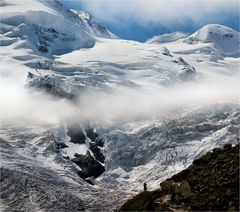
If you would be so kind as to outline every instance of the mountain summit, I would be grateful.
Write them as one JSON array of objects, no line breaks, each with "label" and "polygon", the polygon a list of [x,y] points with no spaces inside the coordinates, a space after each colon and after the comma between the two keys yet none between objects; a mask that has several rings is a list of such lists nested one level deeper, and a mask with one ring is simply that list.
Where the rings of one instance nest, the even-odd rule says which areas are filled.
[{"label": "mountain summit", "polygon": [[206,25],[196,32],[188,37],[184,42],[188,43],[189,44],[195,44],[200,42],[207,43],[212,43],[213,47],[217,49],[219,53],[225,56],[239,57],[240,53],[239,54],[240,42],[240,33],[232,29],[222,25],[212,24],[208,24],[210,25]]},{"label": "mountain summit", "polygon": [[92,18],[85,19],[91,16],[85,12],[85,16],[81,16],[76,11],[72,11],[64,7],[59,1],[35,0],[22,1],[14,0],[3,0],[1,3],[1,30],[4,34],[1,41],[1,45],[6,46],[15,43],[16,48],[25,48],[30,49],[39,54],[50,55],[56,54],[57,55],[69,52],[81,48],[86,48],[94,46],[95,42],[95,37],[111,38],[116,37],[104,27],[99,24]]}]

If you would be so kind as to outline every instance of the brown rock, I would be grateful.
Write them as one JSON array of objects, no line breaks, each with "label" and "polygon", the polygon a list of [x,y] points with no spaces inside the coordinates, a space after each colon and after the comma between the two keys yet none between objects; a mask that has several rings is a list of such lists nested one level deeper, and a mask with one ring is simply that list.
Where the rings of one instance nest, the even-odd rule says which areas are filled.
[{"label": "brown rock", "polygon": [[179,192],[185,199],[191,196],[191,188],[188,182],[187,181],[183,181],[179,186]]}]

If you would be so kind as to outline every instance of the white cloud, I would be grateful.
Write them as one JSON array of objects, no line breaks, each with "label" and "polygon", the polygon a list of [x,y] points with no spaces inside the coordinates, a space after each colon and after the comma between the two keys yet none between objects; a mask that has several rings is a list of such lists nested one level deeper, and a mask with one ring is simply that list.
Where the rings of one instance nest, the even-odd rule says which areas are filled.
[{"label": "white cloud", "polygon": [[217,0],[83,0],[82,3],[90,12],[94,14],[98,19],[110,22],[121,23],[128,20],[135,21],[139,23],[144,25],[153,24],[160,24],[165,26],[172,25],[180,24],[189,20],[190,21],[196,24],[202,23],[205,20],[214,19],[216,15],[224,15],[229,14],[233,12],[237,13],[239,6],[239,1],[235,0],[223,0],[225,1]]}]

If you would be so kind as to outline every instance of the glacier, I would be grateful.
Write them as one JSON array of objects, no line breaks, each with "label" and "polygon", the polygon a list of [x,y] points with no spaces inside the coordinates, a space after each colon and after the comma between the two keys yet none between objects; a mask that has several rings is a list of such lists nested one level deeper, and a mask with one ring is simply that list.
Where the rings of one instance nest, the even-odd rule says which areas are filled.
[{"label": "glacier", "polygon": [[[224,26],[212,24],[204,27],[191,35],[175,34],[155,37],[156,41],[143,43],[121,39],[114,35],[87,13],[83,11],[69,10],[57,1],[32,0],[28,1],[2,0],[0,4],[1,8],[0,57],[1,70],[0,97],[1,124],[0,135],[1,155],[1,205],[3,210],[52,211],[69,210],[107,211],[118,209],[125,200],[141,190],[144,182],[148,183],[149,189],[156,189],[162,181],[189,166],[193,160],[217,147],[221,147],[228,143],[235,144],[239,143],[239,37],[239,33]],[[91,169],[93,165],[101,171],[96,173]]]}]

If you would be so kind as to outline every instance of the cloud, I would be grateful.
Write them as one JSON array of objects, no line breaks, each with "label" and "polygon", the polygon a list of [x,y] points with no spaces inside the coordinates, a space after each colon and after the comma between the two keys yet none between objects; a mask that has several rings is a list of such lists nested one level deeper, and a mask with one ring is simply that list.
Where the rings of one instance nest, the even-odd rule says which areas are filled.
[{"label": "cloud", "polygon": [[218,80],[214,78],[205,82],[195,82],[181,83],[167,89],[155,84],[147,88],[129,89],[121,91],[117,90],[111,93],[102,91],[95,91],[87,90],[81,93],[80,98],[73,103],[66,100],[57,99],[42,92],[38,92],[24,88],[21,79],[23,75],[18,73],[27,72],[29,68],[13,64],[1,64],[2,70],[9,73],[9,70],[13,70],[11,74],[1,74],[0,81],[0,118],[2,123],[48,123],[58,123],[59,121],[69,119],[75,121],[80,121],[84,124],[87,119],[103,125],[108,124],[113,125],[125,122],[148,119],[152,117],[160,117],[183,109],[191,111],[193,109],[204,107],[214,104],[228,103],[239,104],[239,80],[235,75],[231,76],[218,76]]},{"label": "cloud", "polygon": [[239,79],[238,75],[234,74],[235,67],[228,76],[220,74],[208,75],[204,81],[182,82],[166,88],[154,83],[145,87],[134,89],[136,88],[117,89],[113,92],[90,90],[86,89],[85,92],[81,91],[79,99],[73,102],[55,98],[43,92],[38,91],[34,91],[23,86],[25,82],[26,76],[31,69],[22,65],[8,62],[4,64],[1,60],[0,64],[1,68],[0,77],[0,117],[1,123],[38,123],[42,124],[49,123],[58,123],[63,120],[69,119],[75,121],[80,121],[84,124],[86,119],[104,125],[109,124],[114,126],[124,122],[128,123],[137,120],[142,120],[151,118],[164,116],[167,114],[175,114],[175,112],[180,110],[191,111],[197,108],[203,108],[215,104],[239,104]]},{"label": "cloud", "polygon": [[129,21],[144,25],[155,24],[160,24],[164,26],[169,27],[169,25],[176,25],[184,23],[188,21],[195,24],[200,24],[208,20],[215,20],[218,15],[220,19],[231,14],[238,14],[239,1],[235,0],[223,0],[225,1],[217,0],[150,0],[82,0],[81,2],[84,7],[100,20],[111,23],[118,23],[120,24]]},{"label": "cloud", "polygon": [[78,103],[79,110],[90,120],[94,120],[100,123],[109,123],[130,122],[134,120],[139,120],[148,119],[152,117],[159,117],[182,110],[189,111],[198,108],[202,108],[217,104],[237,104],[238,88],[238,80],[232,78],[224,82],[221,80],[215,83],[205,82],[199,83],[195,82],[191,83],[183,83],[173,86],[172,88],[164,89],[160,87],[154,87],[147,90],[142,89],[134,90],[129,89],[127,92],[109,94],[101,92],[88,93],[82,96],[80,101]]}]

